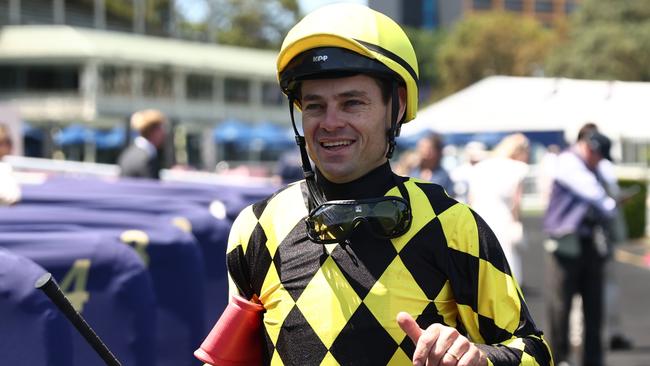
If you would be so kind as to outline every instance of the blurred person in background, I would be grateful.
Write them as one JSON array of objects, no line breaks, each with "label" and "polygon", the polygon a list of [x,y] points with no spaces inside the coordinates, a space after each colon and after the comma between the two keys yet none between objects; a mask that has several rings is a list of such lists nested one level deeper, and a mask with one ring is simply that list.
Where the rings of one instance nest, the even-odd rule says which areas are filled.
[{"label": "blurred person in background", "polygon": [[[609,255],[605,267],[605,321],[609,341],[608,341],[610,349],[615,350],[631,349],[633,346],[631,339],[624,335],[622,328],[622,323],[619,296],[619,288],[614,264],[612,262],[612,256]],[[609,194],[617,200],[617,206],[616,215],[611,224],[608,237],[610,246],[615,246],[627,240],[627,228],[621,206],[622,201],[628,198],[626,193],[621,191],[615,171],[615,167],[612,161],[607,159],[602,159],[598,165],[598,171],[606,183],[606,187]],[[596,123],[588,122],[583,125],[578,133],[578,140],[591,133],[599,132]],[[609,253],[612,254],[614,248],[610,248]]]},{"label": "blurred person in background", "polygon": [[4,156],[12,154],[13,148],[13,144],[10,131],[8,127],[4,123],[0,123],[0,206],[9,205],[13,204],[20,200],[21,194],[20,188],[13,174],[12,166],[2,161]]},{"label": "blurred person in background", "polygon": [[454,184],[454,190],[456,194],[456,199],[466,203],[468,202],[469,182],[474,166],[488,156],[488,151],[486,146],[484,143],[477,141],[471,141],[466,144],[463,150],[464,161],[450,172],[450,176]]},{"label": "blurred person in background", "polygon": [[555,173],[557,158],[561,151],[560,145],[555,144],[551,144],[547,146],[545,151],[538,164],[538,171],[536,184],[542,202],[545,209],[548,204],[554,175]]},{"label": "blurred person in background", "polygon": [[516,133],[504,137],[491,152],[490,156],[474,165],[468,179],[468,200],[471,207],[484,218],[488,225],[492,228],[502,247],[512,271],[519,284],[523,284],[523,277],[521,259],[521,251],[524,241],[523,227],[520,218],[521,203],[523,192],[523,182],[529,170],[528,162],[529,154],[529,141],[522,133]]},{"label": "blurred person in background", "polygon": [[291,150],[282,154],[275,168],[274,177],[281,185],[286,185],[303,179],[304,177],[299,152]]},{"label": "blurred person in background", "polygon": [[162,148],[166,139],[166,126],[167,120],[164,114],[158,110],[150,109],[135,112],[132,116],[130,122],[131,128],[139,133],[132,144],[123,151],[118,159],[118,164],[121,170],[120,175],[126,177],[146,178],[159,179],[160,163],[159,152]]},{"label": "blurred person in background", "polygon": [[401,175],[406,176],[418,165],[419,161],[417,152],[413,149],[407,149],[401,153],[398,157],[397,161],[395,164],[393,169],[395,173]]},{"label": "blurred person in background", "polygon": [[577,142],[558,156],[548,207],[544,215],[543,228],[549,237],[544,246],[549,253],[546,272],[548,292],[547,301],[547,316],[550,342],[557,365],[569,365],[570,348],[569,335],[569,315],[574,295],[579,294],[582,298],[584,321],[584,340],[582,364],[592,366],[602,366],[604,362],[602,345],[604,266],[610,251],[607,238],[617,211],[616,201],[609,191],[607,184],[599,169],[599,165],[603,159],[611,159],[610,152],[611,142],[609,138],[593,130],[581,135]]},{"label": "blurred person in background", "polygon": [[416,178],[435,183],[443,187],[447,194],[453,197],[455,195],[453,183],[448,173],[443,167],[441,163],[443,155],[443,151],[444,143],[441,135],[434,133],[430,133],[418,140],[415,150],[417,158],[417,162],[414,167],[410,170],[409,175]]}]

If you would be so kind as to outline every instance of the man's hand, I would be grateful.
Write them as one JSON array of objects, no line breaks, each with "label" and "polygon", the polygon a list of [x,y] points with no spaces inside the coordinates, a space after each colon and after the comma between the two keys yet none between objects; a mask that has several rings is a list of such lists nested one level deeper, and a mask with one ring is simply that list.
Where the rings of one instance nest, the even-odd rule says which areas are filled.
[{"label": "man's hand", "polygon": [[476,346],[454,328],[446,326],[436,323],[430,326],[425,330],[421,329],[414,319],[408,313],[400,312],[397,316],[397,321],[401,329],[409,336],[416,346],[413,357],[413,364],[416,366],[451,366],[455,365],[466,366],[487,366],[487,357]]}]

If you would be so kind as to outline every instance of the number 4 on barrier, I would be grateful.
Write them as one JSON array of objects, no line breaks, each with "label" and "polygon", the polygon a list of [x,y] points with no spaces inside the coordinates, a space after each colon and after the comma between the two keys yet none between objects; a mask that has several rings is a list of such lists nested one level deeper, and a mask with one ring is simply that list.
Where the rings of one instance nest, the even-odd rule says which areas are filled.
[{"label": "number 4 on barrier", "polygon": [[90,259],[77,259],[74,263],[72,267],[67,273],[63,279],[60,286],[62,291],[67,297],[77,312],[81,313],[85,304],[89,299],[89,294],[86,290],[88,275],[91,263]]}]

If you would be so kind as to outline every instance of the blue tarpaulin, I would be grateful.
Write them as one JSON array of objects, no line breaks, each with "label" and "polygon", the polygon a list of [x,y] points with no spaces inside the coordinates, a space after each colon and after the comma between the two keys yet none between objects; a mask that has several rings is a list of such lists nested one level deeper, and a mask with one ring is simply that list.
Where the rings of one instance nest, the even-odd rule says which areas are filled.
[{"label": "blue tarpaulin", "polygon": [[123,126],[118,126],[108,130],[94,130],[94,138],[95,144],[97,149],[114,149],[119,148],[125,145],[126,134]]},{"label": "blue tarpaulin", "polygon": [[261,140],[268,146],[271,148],[286,148],[294,145],[295,141],[293,131],[270,122],[263,122],[258,124],[252,129],[251,134],[252,140]]},{"label": "blue tarpaulin", "polygon": [[55,134],[54,141],[57,145],[62,146],[70,145],[81,144],[94,141],[94,133],[92,129],[88,127],[81,124],[72,124],[65,127]]},{"label": "blue tarpaulin", "polygon": [[[504,137],[516,131],[504,131],[502,132],[488,132],[466,133],[448,133],[442,134],[443,140],[446,145],[454,145],[461,146],[473,141],[478,141],[483,143],[487,146],[491,148],[498,144]],[[546,146],[554,144],[562,147],[566,145],[563,131],[524,131],[523,134],[533,143],[537,143]],[[403,149],[409,149],[414,148],[418,140],[433,131],[426,130],[419,133],[411,135],[407,137],[399,137],[396,139],[398,146]]]},{"label": "blue tarpaulin", "polygon": [[248,143],[251,139],[251,126],[240,121],[236,120],[227,120],[218,125],[213,131],[213,137],[217,143]]}]

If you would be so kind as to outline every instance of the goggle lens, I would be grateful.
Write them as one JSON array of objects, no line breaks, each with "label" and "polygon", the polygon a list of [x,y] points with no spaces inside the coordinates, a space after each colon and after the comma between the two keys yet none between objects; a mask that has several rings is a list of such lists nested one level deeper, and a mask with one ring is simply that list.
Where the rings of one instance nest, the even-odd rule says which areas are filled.
[{"label": "goggle lens", "polygon": [[365,222],[370,226],[370,230],[373,235],[380,238],[393,238],[401,235],[407,231],[411,222],[411,212],[408,203],[400,197],[384,197],[376,199],[351,201],[329,201],[314,209],[307,218],[308,235],[313,242],[324,244],[339,242],[349,238],[353,231],[361,222]]}]

